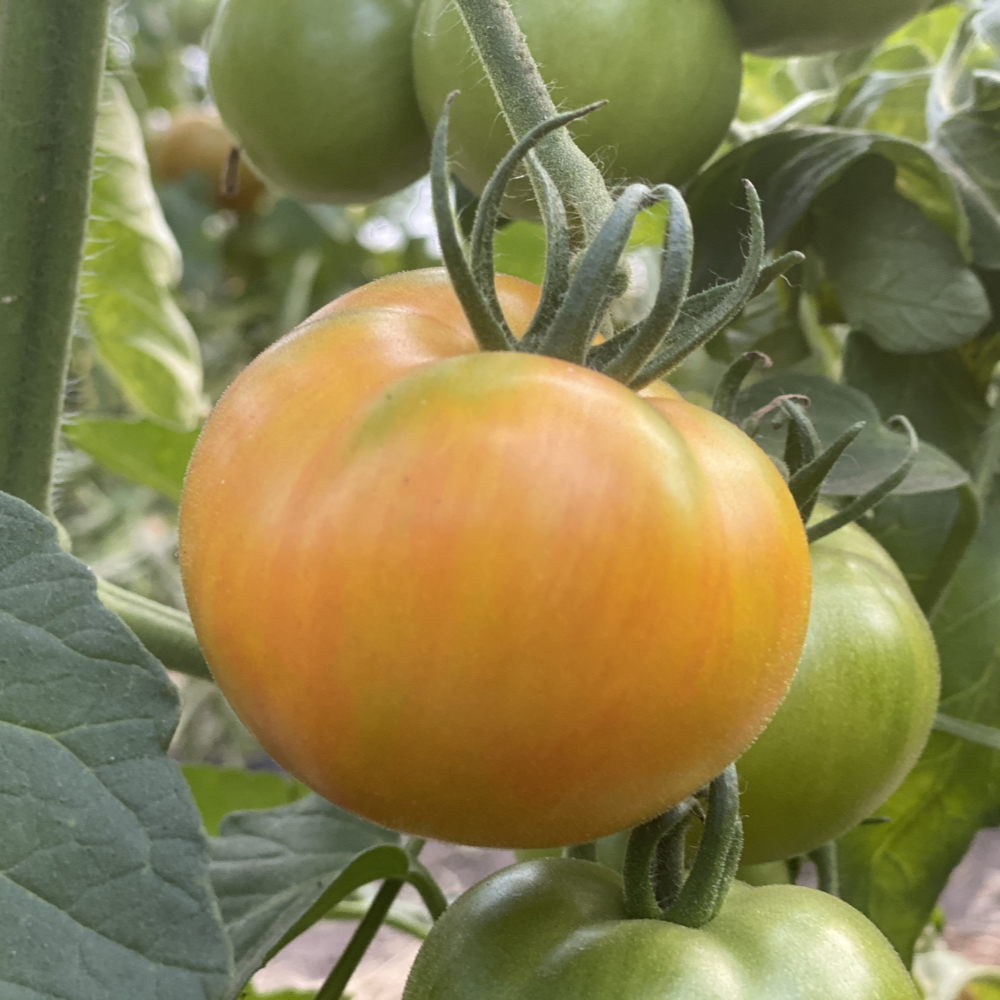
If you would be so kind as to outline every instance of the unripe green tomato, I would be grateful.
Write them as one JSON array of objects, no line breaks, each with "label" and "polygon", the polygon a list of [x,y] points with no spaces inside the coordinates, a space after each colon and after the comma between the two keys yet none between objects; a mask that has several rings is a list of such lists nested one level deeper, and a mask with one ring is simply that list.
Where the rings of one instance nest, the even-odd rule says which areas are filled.
[{"label": "unripe green tomato", "polygon": [[428,168],[429,138],[418,109],[412,81],[411,38],[418,0],[223,0],[211,31],[209,61],[211,91],[222,118],[257,171],[275,187],[299,199],[340,204],[367,202],[396,192],[423,175]]},{"label": "unripe green tomato", "polygon": [[[938,702],[940,680],[937,651],[931,631],[902,574],[886,551],[862,529],[852,524],[811,545],[813,596],[806,644],[789,692],[768,728],[738,762],[745,841],[742,864],[753,865],[800,855],[844,834],[873,813],[893,793],[917,761],[929,735]],[[821,509],[819,519],[832,513]]]},{"label": "unripe green tomato", "polygon": [[[741,79],[741,59],[738,42],[720,0],[511,0],[511,6],[559,109],[567,110],[605,99],[610,103],[570,126],[579,147],[599,163],[610,181],[686,182],[713,153],[725,137],[736,111]],[[420,105],[428,125],[434,127],[451,90],[462,91],[451,111],[451,144],[455,172],[469,188],[480,193],[496,165],[513,143],[489,83],[452,0],[424,0],[414,36],[414,69]],[[533,215],[527,183],[513,187],[504,210],[526,217]]]},{"label": "unripe green tomato", "polygon": [[725,0],[744,47],[749,51],[768,56],[806,55],[858,47],[874,44],[929,8],[929,0]]}]

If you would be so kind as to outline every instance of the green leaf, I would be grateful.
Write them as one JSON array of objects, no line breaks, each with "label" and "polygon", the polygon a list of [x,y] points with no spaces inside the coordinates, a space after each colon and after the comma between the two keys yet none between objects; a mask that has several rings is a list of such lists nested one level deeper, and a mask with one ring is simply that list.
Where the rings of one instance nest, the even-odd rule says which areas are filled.
[{"label": "green leaf", "polygon": [[935,137],[937,143],[988,197],[994,206],[1000,208],[1000,82],[995,74],[978,73],[974,74],[974,101],[971,107],[954,115],[941,124]]},{"label": "green leaf", "polygon": [[953,239],[963,257],[970,256],[970,225],[959,190],[949,171],[927,149],[907,139],[831,127],[788,128],[742,144],[710,166],[687,187],[686,195],[695,226],[696,246],[696,286],[702,288],[739,274],[743,264],[742,247],[731,236],[746,226],[741,204],[742,178],[749,179],[761,194],[769,249],[777,245],[804,216],[817,196],[837,181],[850,166],[865,155],[877,154],[895,165],[897,190],[918,206],[923,214]]},{"label": "green leaf", "polygon": [[839,127],[855,128],[903,136],[922,143],[927,137],[925,109],[931,74],[927,68],[907,71],[876,71],[852,81],[841,94],[834,120]]},{"label": "green leaf", "polygon": [[206,765],[184,765],[182,770],[201,815],[206,830],[212,836],[218,836],[220,822],[226,814],[242,810],[270,809],[295,802],[309,794],[308,789],[290,777],[261,771],[249,771],[236,768],[223,768]]},{"label": "green leaf", "polygon": [[102,363],[112,372],[126,398],[140,413],[183,429],[193,428],[203,411],[201,362],[197,340],[188,322],[168,291],[180,277],[180,252],[165,221],[151,183],[140,127],[121,83],[108,76],[98,119],[94,180],[81,286],[80,310]]},{"label": "green leaf", "polygon": [[178,696],[164,671],[114,615],[100,606],[90,570],[58,547],[53,526],[26,503],[0,493],[0,798],[0,994],[7,1000],[45,1000],[76,997],[92,1000],[203,1000],[220,996],[229,982],[233,962],[208,877],[207,844],[180,768],[165,754],[178,719]]},{"label": "green leaf", "polygon": [[77,447],[85,451],[102,466],[132,481],[159,491],[176,502],[180,499],[185,472],[199,434],[199,430],[179,431],[148,420],[135,421],[79,419],[63,427],[66,437]]},{"label": "green leaf", "polygon": [[894,188],[894,167],[881,158],[873,157],[861,160],[815,205],[816,225],[815,243],[849,324],[870,334],[882,349],[896,353],[925,353],[960,345],[974,338],[992,317],[986,291],[973,271],[965,264],[954,242]]},{"label": "green leaf", "polygon": [[[874,403],[866,395],[851,387],[839,384],[821,376],[797,373],[785,373],[764,379],[741,392],[737,404],[737,422],[741,421],[780,395],[797,394],[808,396],[811,402],[808,412],[825,447],[831,445],[848,428],[859,421],[867,421],[867,427],[836,464],[824,483],[823,494],[829,496],[859,496],[877,485],[902,462],[907,453],[906,437],[886,428]],[[915,494],[951,489],[969,480],[966,472],[947,456],[930,445],[922,443],[916,464],[896,493]],[[777,428],[766,417],[756,440],[768,454],[779,458],[784,454],[786,430],[784,424]]]},{"label": "green leaf", "polygon": [[[1000,755],[994,749],[939,730],[932,737],[918,764],[902,786],[878,812],[892,819],[888,824],[860,827],[839,842],[844,898],[867,915],[880,927],[907,962],[912,957],[914,944],[928,922],[939,895],[980,828],[1000,822]],[[953,719],[990,727],[1000,725],[1000,503],[995,497],[988,503],[978,536],[962,564],[943,605],[932,622],[941,657],[943,683],[941,712]]]},{"label": "green leaf", "polygon": [[964,361],[961,352],[952,350],[919,355],[900,355],[884,351],[865,334],[853,333],[848,338],[843,359],[843,377],[848,384],[865,393],[874,401],[883,419],[902,413],[910,419],[921,438],[941,449],[971,472],[980,437],[986,427],[990,412],[986,397],[986,387]]},{"label": "green leaf", "polygon": [[497,232],[494,240],[495,266],[497,273],[507,274],[540,284],[544,276],[545,264],[546,242],[544,231],[540,225],[523,221],[516,221]]},{"label": "green leaf", "polygon": [[236,959],[235,996],[252,975],[284,946],[330,912],[336,904],[364,884],[378,879],[406,877],[410,860],[400,845],[399,835],[352,816],[313,794],[292,804],[273,809],[229,814],[221,823],[220,836],[212,841],[211,874]]}]

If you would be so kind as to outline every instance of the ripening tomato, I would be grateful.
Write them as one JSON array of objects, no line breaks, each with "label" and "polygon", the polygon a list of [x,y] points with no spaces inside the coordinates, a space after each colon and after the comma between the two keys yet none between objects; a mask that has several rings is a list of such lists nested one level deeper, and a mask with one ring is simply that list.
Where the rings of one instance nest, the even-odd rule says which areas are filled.
[{"label": "ripening tomato", "polygon": [[[598,163],[611,183],[634,181],[682,183],[690,178],[724,140],[736,111],[742,76],[740,45],[720,0],[510,0],[513,12],[559,108],[565,110],[607,99],[608,105],[569,126],[577,144]],[[461,92],[451,111],[450,140],[456,173],[468,187],[479,193],[513,141],[456,6],[448,0],[425,0],[419,13],[414,37],[414,71],[420,107],[429,126],[436,124],[448,93],[457,89]],[[507,211],[530,218],[530,193],[524,182],[506,202]]]},{"label": "ripening tomato", "polygon": [[368,202],[400,190],[427,172],[431,144],[418,107],[412,77],[412,33],[418,0],[222,0],[210,35],[209,70],[211,91],[222,117],[257,170],[278,189],[303,200],[339,203]]},{"label": "ripening tomato", "polygon": [[743,44],[749,51],[771,56],[805,55],[865,46],[876,43],[930,7],[930,0],[725,0]]},{"label": "ripening tomato", "polygon": [[[591,840],[651,817],[714,777],[758,735],[788,687],[804,639],[809,603],[809,561],[803,529],[788,489],[764,453],[733,425],[676,397],[646,400],[598,372],[548,357],[515,352],[479,352],[444,271],[401,273],[356,290],[326,307],[254,361],[230,387],[206,425],[189,469],[181,508],[180,549],[186,595],[205,656],[234,709],[279,763],[330,801],[387,827],[455,842],[516,848]],[[502,276],[497,289],[512,328],[523,333],[538,302],[538,287]]]},{"label": "ripening tomato", "polygon": [[[755,865],[803,854],[850,831],[886,801],[912,769],[927,742],[938,705],[940,677],[936,645],[929,626],[897,565],[877,541],[856,525],[849,525],[811,545],[813,593],[809,628],[802,657],[785,701],[763,734],[739,761],[744,819],[744,864]],[[833,512],[820,509],[819,520]]]},{"label": "ripening tomato", "polygon": [[238,190],[233,194],[223,193],[223,183],[229,156],[235,142],[217,116],[195,106],[177,110],[166,129],[152,134],[149,141],[151,167],[155,180],[167,182],[182,180],[188,174],[197,174],[208,182],[212,198],[216,206],[243,213],[251,211],[264,191],[265,185],[244,160],[240,161],[238,172]]}]

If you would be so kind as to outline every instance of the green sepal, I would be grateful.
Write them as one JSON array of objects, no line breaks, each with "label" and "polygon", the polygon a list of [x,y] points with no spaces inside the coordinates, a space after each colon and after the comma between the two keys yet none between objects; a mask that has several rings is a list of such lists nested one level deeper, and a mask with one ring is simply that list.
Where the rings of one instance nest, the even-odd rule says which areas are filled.
[{"label": "green sepal", "polygon": [[[520,165],[548,134],[588,114],[605,102],[599,102],[578,110],[559,115],[535,127],[513,146],[497,167],[484,189],[475,218],[470,243],[471,272],[477,286],[491,308],[499,324],[506,326],[495,290],[494,236],[504,194]],[[568,267],[569,241],[565,211],[554,185],[537,162],[528,160],[534,186],[542,188],[541,197],[535,199],[542,201],[545,212],[545,229],[550,242],[546,278],[555,263],[557,271]],[[557,210],[552,204],[553,199],[559,205]],[[553,239],[558,246],[550,245]]]},{"label": "green sepal", "polygon": [[498,319],[474,278],[459,231],[452,204],[448,168],[447,145],[450,108],[458,92],[454,92],[448,96],[436,129],[432,145],[431,174],[432,204],[443,259],[456,294],[472,329],[480,349],[484,351],[503,351],[513,348],[514,338],[502,317]]},{"label": "green sepal", "polygon": [[664,915],[667,921],[694,928],[705,926],[718,915],[737,871],[742,850],[742,822],[739,810],[738,776],[734,764],[730,766],[710,784],[708,808],[701,840],[692,869],[677,900]]},{"label": "green sepal", "polygon": [[660,843],[694,814],[697,807],[696,800],[688,798],[667,812],[633,829],[629,839],[623,870],[625,912],[630,919],[663,919],[663,914],[653,882],[653,863]]},{"label": "green sepal", "polygon": [[834,516],[807,529],[808,541],[812,543],[855,521],[876,506],[899,486],[906,479],[916,460],[920,445],[917,435],[911,423],[905,416],[897,415],[887,421],[888,426],[901,426],[909,436],[909,449],[906,457],[897,469],[871,490],[854,500]]},{"label": "green sepal", "polygon": [[815,460],[821,451],[822,443],[813,425],[806,412],[807,405],[790,398],[782,398],[780,408],[788,419],[788,430],[783,458],[785,464],[792,476]]},{"label": "green sepal", "polygon": [[736,281],[702,293],[688,301],[686,309],[662,348],[643,367],[629,385],[637,391],[666,375],[681,364],[689,355],[724,329],[734,320],[753,297],[760,281],[765,250],[765,236],[759,196],[751,183],[744,181],[751,218],[750,248],[742,274]]},{"label": "green sepal", "polygon": [[564,300],[553,322],[539,345],[539,353],[581,365],[586,363],[587,353],[595,333],[611,303],[620,258],[625,249],[638,213],[663,197],[662,189],[653,190],[643,184],[629,186],[617,201],[613,210],[596,238],[583,254]]},{"label": "green sepal", "polygon": [[770,356],[758,351],[752,351],[743,355],[731,364],[717,386],[712,405],[713,412],[723,417],[731,422],[735,422],[736,402],[740,391],[747,377],[759,363],[765,372],[773,366]]},{"label": "green sepal", "polygon": [[611,343],[622,342],[612,360],[603,368],[604,374],[628,385],[646,362],[655,354],[673,329],[688,297],[693,265],[694,242],[692,221],[685,202],[677,189],[668,185],[662,189],[669,208],[669,220],[663,248],[660,286],[652,309],[644,319],[615,338]]},{"label": "green sepal", "polygon": [[857,438],[867,425],[864,421],[859,421],[846,430],[831,446],[807,464],[798,469],[791,477],[788,485],[802,517],[803,523],[808,522],[819,499],[822,485],[836,463],[846,450]]}]

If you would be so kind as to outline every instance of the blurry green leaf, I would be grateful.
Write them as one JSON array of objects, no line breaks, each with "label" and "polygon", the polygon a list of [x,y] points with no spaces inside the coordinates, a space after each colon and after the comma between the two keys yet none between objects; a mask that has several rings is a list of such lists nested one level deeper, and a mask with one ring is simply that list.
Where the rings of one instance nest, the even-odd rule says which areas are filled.
[{"label": "blurry green leaf", "polygon": [[268,809],[292,803],[310,794],[305,787],[290,777],[261,771],[248,771],[236,768],[222,768],[205,765],[184,765],[182,769],[202,818],[206,831],[212,836],[217,836],[220,822],[226,814],[241,810]]},{"label": "blurry green leaf", "polygon": [[987,196],[995,207],[1000,208],[1000,76],[980,72],[974,75],[974,99],[972,107],[955,114],[940,125],[935,136],[936,142],[962,169],[965,173]]},{"label": "blurry green leaf", "polygon": [[[821,376],[798,373],[783,373],[762,380],[742,392],[738,398],[737,419],[741,421],[780,395],[797,394],[808,396],[811,401],[808,412],[824,445],[829,446],[848,428],[859,421],[866,421],[867,427],[836,464],[824,484],[823,493],[829,496],[858,496],[874,487],[900,465],[907,452],[907,438],[884,427],[876,405],[861,392]],[[904,494],[935,492],[953,488],[967,481],[968,476],[956,463],[932,446],[922,442],[918,458],[909,475],[896,492]],[[756,440],[766,452],[780,458],[784,453],[786,430],[784,423],[776,429],[770,419],[765,418]]]},{"label": "blurry green leaf", "polygon": [[936,717],[934,725],[935,730],[953,735],[974,743],[996,750],[1000,750],[1000,729],[990,726],[955,718],[939,713]]},{"label": "blurry green leaf", "polygon": [[983,0],[980,11],[975,15],[974,24],[976,30],[1000,53],[1000,4],[995,0]]},{"label": "blurry green leaf", "polygon": [[[1000,822],[1000,752],[944,732],[935,732],[918,764],[902,786],[879,811],[893,820],[885,825],[861,827],[841,840],[841,863],[844,898],[867,915],[881,928],[907,962],[911,958],[914,944],[927,923],[941,891],[980,828]],[[1000,503],[995,497],[988,503],[979,533],[932,624],[941,657],[943,682],[941,712],[953,718],[992,727],[1000,724]]]},{"label": "blurry green leaf", "polygon": [[976,337],[991,317],[991,308],[979,279],[964,262],[954,242],[909,201],[895,191],[893,167],[880,157],[868,157],[856,163],[837,185],[823,195],[814,208],[817,221],[815,244],[850,325],[868,333],[882,349],[897,353],[925,353],[960,345]]},{"label": "blurry green leaf", "polygon": [[817,195],[836,183],[848,168],[865,155],[877,154],[896,166],[896,188],[949,237],[953,239],[962,257],[971,255],[969,223],[959,191],[948,170],[921,146],[905,138],[826,127],[811,127],[782,130],[738,146],[692,181],[686,193],[695,225],[696,247],[695,283],[699,289],[738,275],[743,267],[743,244],[737,236],[747,226],[743,177],[752,181],[761,195],[768,247],[774,247],[792,230],[809,209]]},{"label": "blurry green leaf", "polygon": [[[257,992],[249,986],[243,993],[239,994],[239,1000],[314,1000],[315,995],[312,991],[308,992],[302,992],[294,990],[285,990],[275,993],[262,994]],[[342,1000],[350,1000],[350,995],[345,994]]]},{"label": "blurry green leaf", "polygon": [[507,274],[537,283],[543,280],[545,267],[546,241],[543,228],[538,224],[521,221],[516,221],[497,232],[495,239],[495,268],[498,273]]},{"label": "blurry green leaf", "polygon": [[151,183],[140,127],[123,88],[114,78],[107,77],[98,120],[94,181],[81,287],[80,308],[102,363],[113,373],[127,399],[141,413],[184,429],[193,427],[203,411],[201,362],[198,345],[191,327],[169,293],[179,278],[181,263],[178,248],[164,220]]},{"label": "blurry green leaf", "polygon": [[114,615],[99,604],[91,571],[59,548],[52,523],[21,501],[0,493],[0,717],[3,727],[0,827],[0,996],[6,998],[70,998],[203,1000],[219,997],[233,971],[229,947],[209,881],[206,845],[194,804],[178,767],[165,753],[178,717],[177,692],[164,671]]},{"label": "blurry green leaf", "polygon": [[934,60],[938,59],[945,50],[957,25],[963,16],[963,10],[959,4],[949,3],[913,20],[899,30],[887,40],[886,45],[893,45],[909,42],[918,43],[928,51]]},{"label": "blurry green leaf", "polygon": [[861,128],[903,136],[922,143],[927,137],[925,111],[926,99],[931,77],[929,69],[916,71],[874,72],[853,82],[842,93],[835,121],[838,126],[846,128]]},{"label": "blurry green leaf", "polygon": [[138,421],[98,420],[80,419],[64,426],[64,434],[76,446],[85,451],[102,466],[136,483],[155,489],[175,501],[179,501],[184,477],[199,431],[177,431],[147,420]]},{"label": "blurry green leaf", "polygon": [[986,398],[986,385],[979,382],[957,350],[918,355],[903,355],[885,352],[864,334],[854,332],[849,336],[843,358],[844,380],[870,397],[875,403],[883,419],[901,413],[911,420],[921,438],[943,450],[970,471],[979,440],[989,418],[989,408]]},{"label": "blurry green leaf", "polygon": [[235,984],[240,987],[278,951],[324,916],[338,903],[361,886],[378,879],[406,877],[410,860],[400,845],[399,835],[346,813],[314,794],[292,804],[272,809],[227,814],[220,824],[220,836],[211,841],[211,869],[212,881],[234,949],[236,964]]}]

